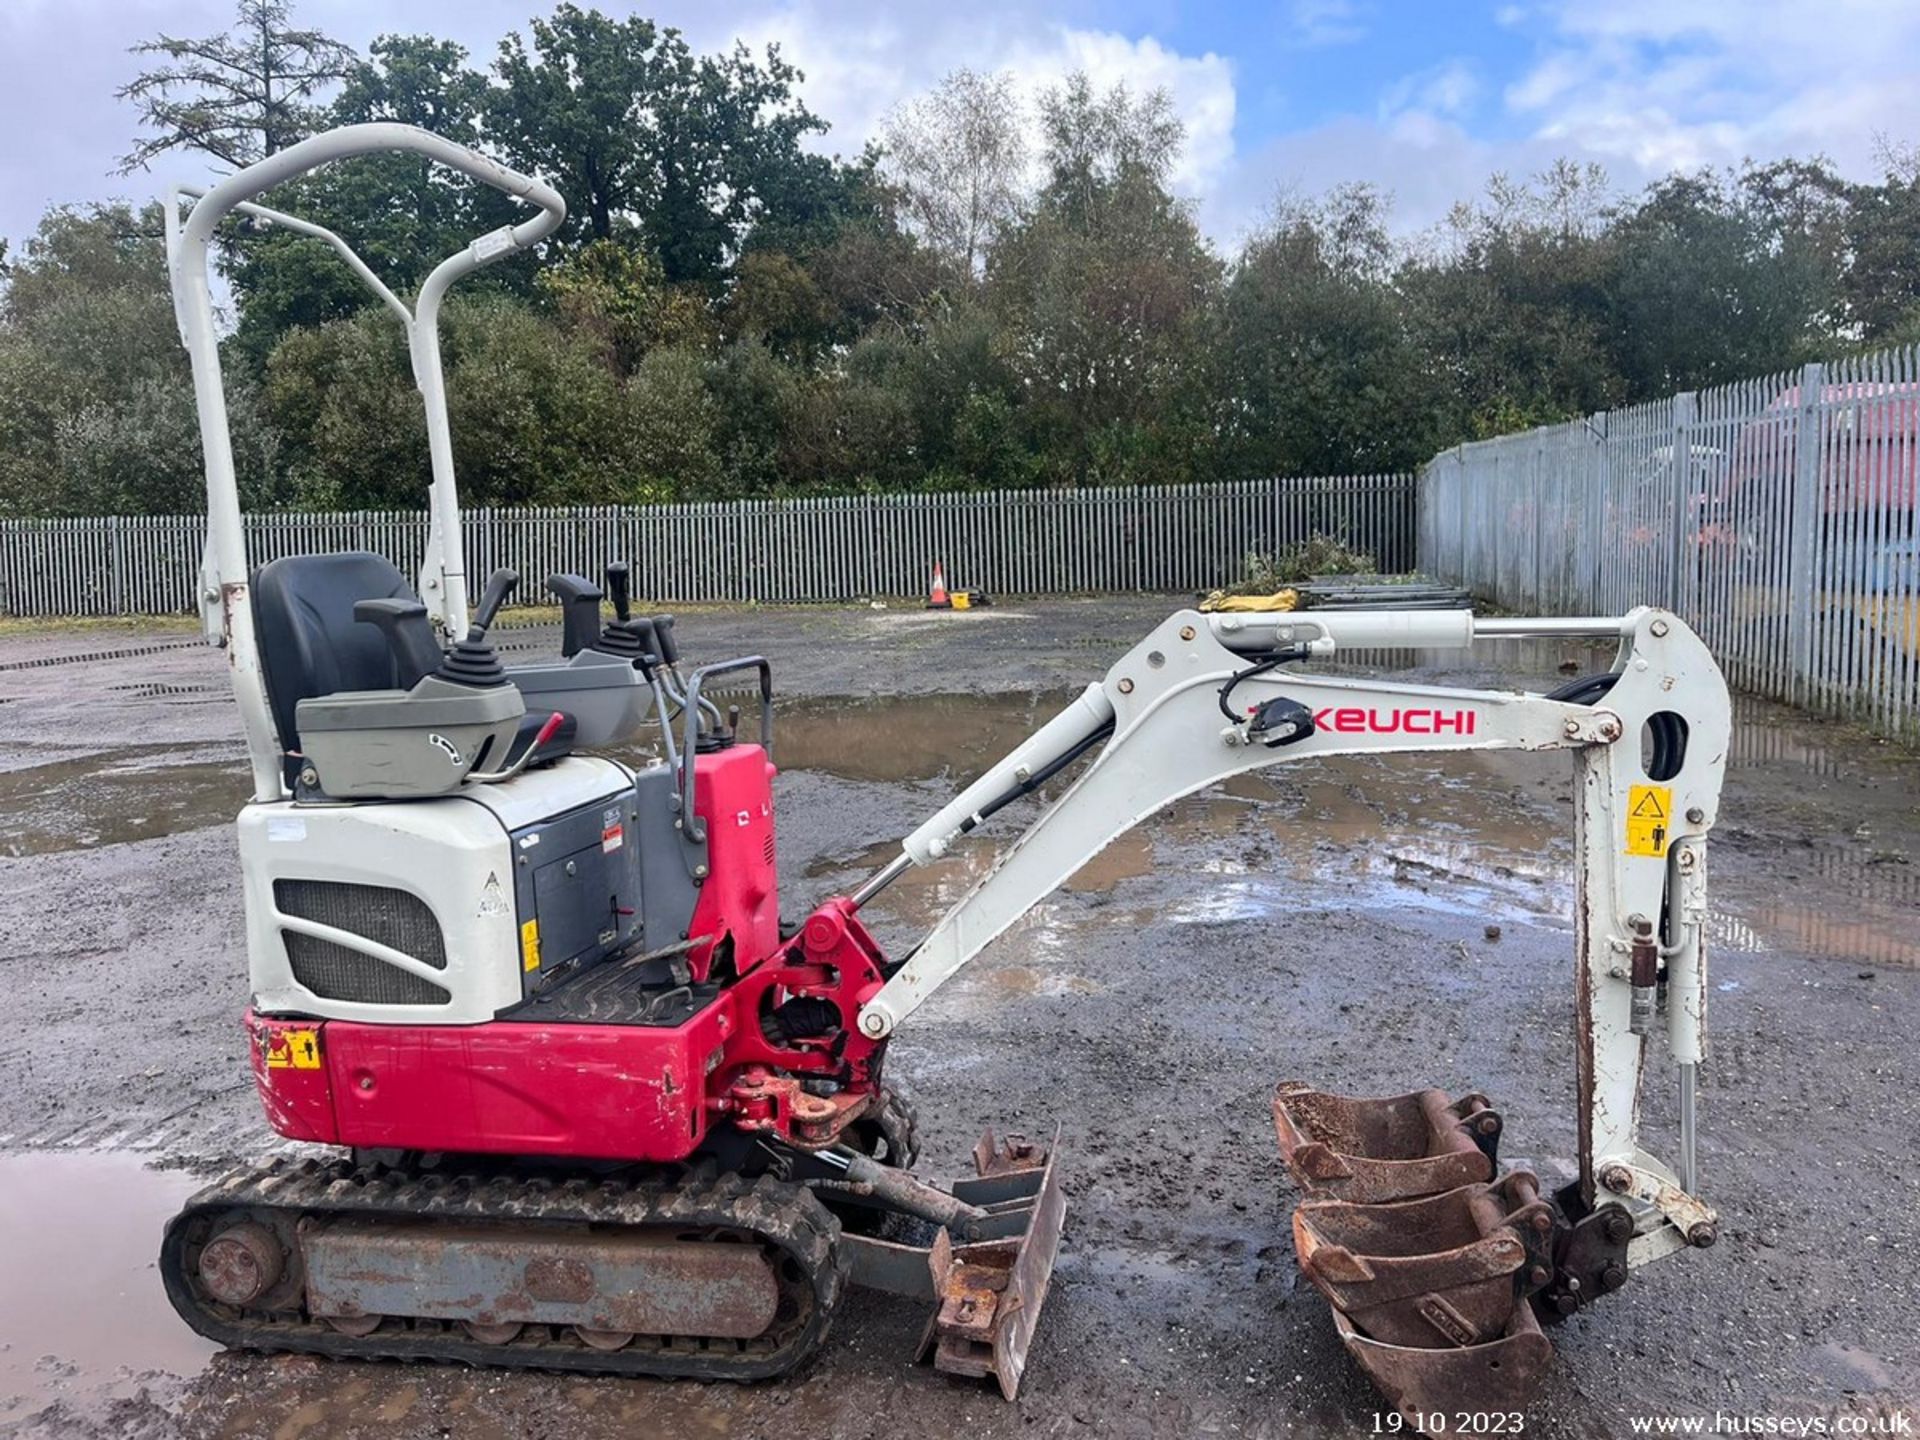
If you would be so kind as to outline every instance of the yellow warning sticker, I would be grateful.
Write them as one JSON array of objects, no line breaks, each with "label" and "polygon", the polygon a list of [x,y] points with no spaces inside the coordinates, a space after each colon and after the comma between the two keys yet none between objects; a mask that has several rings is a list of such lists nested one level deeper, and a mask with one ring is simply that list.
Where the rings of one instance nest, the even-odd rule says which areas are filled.
[{"label": "yellow warning sticker", "polygon": [[523,972],[531,972],[539,968],[541,959],[537,919],[528,919],[521,925],[521,941],[523,965]]},{"label": "yellow warning sticker", "polygon": [[298,1029],[273,1032],[268,1041],[266,1061],[267,1068],[288,1068],[308,1070],[321,1068],[317,1029]]},{"label": "yellow warning sticker", "polygon": [[1631,856],[1665,857],[1670,838],[1672,805],[1672,788],[1664,785],[1632,785],[1630,789],[1626,822],[1626,842],[1625,853]]}]

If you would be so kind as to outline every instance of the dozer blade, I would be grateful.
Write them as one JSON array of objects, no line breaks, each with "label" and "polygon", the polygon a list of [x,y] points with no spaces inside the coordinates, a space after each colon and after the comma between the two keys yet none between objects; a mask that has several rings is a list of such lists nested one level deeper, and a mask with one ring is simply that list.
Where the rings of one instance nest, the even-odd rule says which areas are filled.
[{"label": "dozer blade", "polygon": [[1336,1329],[1356,1361],[1415,1430],[1463,1412],[1518,1411],[1531,1396],[1553,1353],[1528,1298],[1553,1281],[1557,1222],[1532,1173],[1519,1170],[1494,1181],[1501,1118],[1480,1094],[1454,1100],[1438,1089],[1373,1100],[1339,1096],[1287,1081],[1277,1088],[1273,1108],[1280,1149],[1304,1196],[1292,1217],[1296,1250],[1303,1272],[1332,1306]]},{"label": "dozer blade", "polygon": [[1415,1198],[1493,1179],[1502,1121],[1483,1095],[1469,1094],[1454,1102],[1442,1091],[1430,1089],[1394,1097],[1365,1099],[1320,1092],[1296,1080],[1279,1084],[1272,1103],[1280,1148],[1290,1171],[1306,1194],[1369,1203]]},{"label": "dozer blade", "polygon": [[950,1186],[952,1197],[986,1213],[969,1239],[957,1244],[948,1229],[939,1229],[930,1246],[915,1246],[859,1234],[842,1238],[853,1255],[853,1283],[932,1302],[934,1308],[916,1354],[946,1374],[994,1378],[1007,1401],[1015,1399],[1058,1252],[1066,1204],[1054,1162],[1057,1144],[1046,1148],[1015,1135],[998,1142],[989,1131],[974,1148],[975,1175]]}]

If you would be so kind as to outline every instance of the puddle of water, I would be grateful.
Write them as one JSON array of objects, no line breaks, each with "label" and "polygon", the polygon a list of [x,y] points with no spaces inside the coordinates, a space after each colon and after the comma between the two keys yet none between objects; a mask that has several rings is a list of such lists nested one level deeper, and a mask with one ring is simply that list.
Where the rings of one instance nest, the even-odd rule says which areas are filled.
[{"label": "puddle of water", "polygon": [[1105,987],[1087,977],[1075,974],[1066,974],[1023,966],[1011,966],[986,970],[979,978],[981,985],[998,994],[1010,998],[1088,996],[1100,993]]},{"label": "puddle of water", "polygon": [[199,1372],[217,1349],[181,1322],[164,1295],[156,1264],[164,1223],[201,1183],[186,1174],[146,1169],[134,1154],[82,1151],[0,1154],[0,1234],[7,1236],[5,1265],[0,1266],[0,1418],[17,1417],[59,1399],[129,1391],[153,1371],[188,1377]]},{"label": "puddle of water", "polygon": [[151,746],[94,754],[0,773],[0,855],[14,857],[88,849],[168,835],[232,822],[249,794],[249,776],[240,760],[199,760],[177,764],[165,763],[181,754],[179,746]]},{"label": "puddle of water", "polygon": [[[773,756],[783,770],[818,771],[851,780],[885,783],[921,782],[949,775],[966,781],[988,768],[1060,711],[1076,692],[954,694],[892,697],[801,697],[776,701]],[[633,762],[652,758],[655,749],[650,739],[621,757]]]}]

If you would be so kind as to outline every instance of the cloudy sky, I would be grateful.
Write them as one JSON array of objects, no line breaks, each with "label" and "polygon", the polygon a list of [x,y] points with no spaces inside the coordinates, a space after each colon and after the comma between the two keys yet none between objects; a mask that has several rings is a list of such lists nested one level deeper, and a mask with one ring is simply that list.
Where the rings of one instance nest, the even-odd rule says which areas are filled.
[{"label": "cloudy sky", "polygon": [[[1670,169],[1790,154],[1825,154],[1849,174],[1872,176],[1879,141],[1920,142],[1920,4],[1913,0],[1503,0],[983,0],[660,0],[636,8],[683,29],[696,46],[775,41],[806,71],[805,98],[833,127],[823,147],[854,153],[891,107],[957,66],[1010,70],[1034,84],[1077,66],[1105,81],[1168,89],[1188,127],[1189,146],[1178,180],[1210,234],[1230,245],[1283,188],[1308,194],[1345,179],[1370,179],[1395,193],[1397,225],[1410,231],[1433,221],[1497,170],[1530,174],[1558,154],[1601,161],[1623,189]],[[132,135],[132,113],[113,93],[138,67],[126,47],[158,32],[205,35],[229,23],[229,0],[0,0],[0,235],[24,236],[48,203],[155,194],[165,181],[207,174],[191,159],[123,180],[109,174]],[[359,47],[383,31],[423,31],[459,40],[480,60],[540,6],[527,0],[303,0],[295,15]],[[627,13],[627,0],[600,0],[601,8]]]}]

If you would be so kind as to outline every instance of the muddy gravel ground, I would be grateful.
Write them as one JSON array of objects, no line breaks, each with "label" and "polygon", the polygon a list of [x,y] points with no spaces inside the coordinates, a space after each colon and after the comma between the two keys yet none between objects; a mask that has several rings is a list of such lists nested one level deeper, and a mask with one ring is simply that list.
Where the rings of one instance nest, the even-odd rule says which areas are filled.
[{"label": "muddy gravel ground", "polygon": [[[889,1068],[914,1081],[926,1121],[926,1170],[955,1174],[983,1125],[1060,1131],[1070,1208],[1061,1259],[1017,1403],[911,1364],[922,1316],[908,1303],[855,1294],[821,1358],[790,1381],[749,1387],[605,1380],[213,1353],[170,1314],[151,1264],[163,1219],[210,1170],[275,1148],[252,1095],[237,1015],[246,1002],[239,884],[229,822],[246,789],[236,717],[218,656],[180,634],[100,630],[0,637],[0,1232],[0,1434],[131,1436],[874,1436],[1265,1435],[1369,1433],[1389,1423],[1296,1267],[1268,1100],[1280,1077],[1381,1095],[1430,1084],[1489,1092],[1507,1115],[1506,1154],[1559,1176],[1572,1156],[1570,774],[1564,756],[1302,763],[1181,803],[1111,848],[916,1014],[897,1039]],[[1624,1291],[1553,1331],[1557,1362],[1525,1425],[1539,1436],[1630,1435],[1634,1416],[1804,1422],[1909,1415],[1920,1392],[1920,867],[1920,760],[1847,728],[1743,703],[1714,855],[1712,1053],[1702,1075],[1702,1187],[1723,1216],[1721,1243],[1644,1269]],[[968,616],[822,608],[688,614],[679,628],[690,657],[765,652],[778,681],[780,863],[789,914],[866,877],[910,828],[1179,603],[1138,599],[1011,606]],[[1479,656],[1404,656],[1426,682],[1543,686],[1596,657],[1561,647],[1505,644]],[[981,871],[985,847],[903,880],[871,911],[883,940],[904,945]],[[1648,1103],[1651,1148],[1673,1150],[1668,1071],[1654,1065]],[[552,628],[513,631],[509,659],[553,645]]]}]

